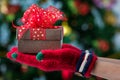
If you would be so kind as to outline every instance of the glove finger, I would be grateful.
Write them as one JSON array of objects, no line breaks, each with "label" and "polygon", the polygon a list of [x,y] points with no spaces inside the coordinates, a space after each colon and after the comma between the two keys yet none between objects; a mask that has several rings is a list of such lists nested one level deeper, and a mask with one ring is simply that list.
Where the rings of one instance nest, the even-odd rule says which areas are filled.
[{"label": "glove finger", "polygon": [[36,59],[39,60],[57,60],[61,62],[69,63],[70,64],[74,63],[74,65],[77,60],[78,60],[81,53],[81,50],[80,52],[76,50],[67,48],[63,49],[55,50],[43,50],[37,54]]},{"label": "glove finger", "polygon": [[7,58],[9,58],[11,60],[18,62],[22,64],[24,64],[34,67],[38,68],[45,71],[55,71],[60,70],[60,62],[56,60],[39,60],[41,61],[36,60],[36,56],[34,55],[24,54],[20,52],[18,52],[17,48],[12,48],[10,52],[7,53]]},{"label": "glove finger", "polygon": [[34,64],[37,64],[38,60],[37,62],[36,57],[35,55],[24,54],[20,52],[19,53],[17,48],[12,48],[7,54],[7,58],[9,58],[11,60],[21,63],[27,64],[31,66],[34,66]]}]

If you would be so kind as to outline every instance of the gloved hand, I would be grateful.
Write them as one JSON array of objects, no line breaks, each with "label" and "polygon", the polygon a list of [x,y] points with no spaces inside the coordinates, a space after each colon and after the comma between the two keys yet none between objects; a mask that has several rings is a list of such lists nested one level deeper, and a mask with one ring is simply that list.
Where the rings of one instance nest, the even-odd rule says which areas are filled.
[{"label": "gloved hand", "polygon": [[[67,44],[63,44],[61,49],[55,50],[41,50],[37,55],[33,55],[25,53],[22,53],[18,51],[17,47],[12,48],[10,52],[7,53],[7,56],[8,58],[17,62],[27,64],[27,65],[35,67],[40,69],[44,71],[55,71],[64,70],[68,70],[72,72],[76,72],[76,65],[78,64],[80,57],[82,54],[82,50],[79,49],[71,45]],[[82,74],[86,77],[89,77],[90,75],[91,69],[92,69],[95,62],[97,58],[94,54],[92,60],[91,64],[88,69],[85,73],[86,74]]]}]

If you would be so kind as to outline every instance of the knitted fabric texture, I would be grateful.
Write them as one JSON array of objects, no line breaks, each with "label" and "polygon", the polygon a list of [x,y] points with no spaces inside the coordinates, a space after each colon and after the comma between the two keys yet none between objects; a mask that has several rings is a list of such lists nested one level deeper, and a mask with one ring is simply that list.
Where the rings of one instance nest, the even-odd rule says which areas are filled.
[{"label": "knitted fabric texture", "polygon": [[[76,66],[79,61],[79,59],[82,53],[82,50],[79,49],[71,45],[67,44],[63,44],[62,48],[57,50],[43,50],[39,51],[43,54],[43,56],[42,60],[38,60],[36,59],[36,55],[25,54],[18,51],[17,47],[13,47],[7,54],[7,57],[10,59],[23,64],[27,64],[27,65],[35,67],[40,69],[44,71],[55,71],[64,70],[68,70],[72,72],[75,72],[76,70]],[[93,68],[95,63],[97,59],[96,55],[94,54],[92,59],[91,63],[90,63],[88,68],[87,71],[85,69],[85,74],[83,76],[87,78],[90,77],[90,73]],[[15,58],[12,57],[12,54],[17,54]]]}]

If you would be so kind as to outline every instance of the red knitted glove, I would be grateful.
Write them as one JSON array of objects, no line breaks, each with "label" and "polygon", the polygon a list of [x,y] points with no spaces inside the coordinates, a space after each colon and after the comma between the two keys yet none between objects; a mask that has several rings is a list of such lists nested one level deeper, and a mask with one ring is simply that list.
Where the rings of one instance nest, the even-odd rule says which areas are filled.
[{"label": "red knitted glove", "polygon": [[[12,60],[17,61],[17,62],[26,64],[30,66],[36,67],[44,71],[53,71],[64,70],[68,70],[74,72],[76,71],[76,66],[79,61],[79,59],[82,53],[82,50],[79,49],[71,45],[67,44],[63,44],[62,49],[54,50],[41,50],[41,52],[40,52],[36,55],[24,54],[20,52],[19,53],[17,47],[12,48],[10,52],[7,53],[7,57]],[[89,66],[89,67],[86,72],[83,76],[88,77],[90,77],[90,73],[94,65],[97,58],[94,54],[90,65]]]}]

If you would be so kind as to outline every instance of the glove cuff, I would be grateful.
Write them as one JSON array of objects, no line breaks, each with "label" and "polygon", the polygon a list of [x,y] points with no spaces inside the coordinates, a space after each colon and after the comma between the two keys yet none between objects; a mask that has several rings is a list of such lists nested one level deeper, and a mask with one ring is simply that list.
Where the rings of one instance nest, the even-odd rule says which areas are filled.
[{"label": "glove cuff", "polygon": [[90,75],[91,72],[94,67],[95,63],[97,59],[97,57],[94,53],[93,51],[87,50],[82,50],[82,52],[77,63],[76,68],[76,72],[78,72],[83,76],[87,78],[88,78],[92,75]]}]

